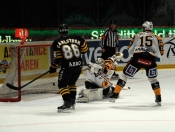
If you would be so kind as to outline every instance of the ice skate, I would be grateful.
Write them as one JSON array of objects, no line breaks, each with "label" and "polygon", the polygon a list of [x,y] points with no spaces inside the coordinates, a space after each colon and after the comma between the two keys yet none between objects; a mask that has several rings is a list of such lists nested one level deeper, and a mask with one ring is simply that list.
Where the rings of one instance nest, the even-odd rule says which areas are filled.
[{"label": "ice skate", "polygon": [[56,109],[58,109],[58,113],[65,112],[69,112],[72,108],[71,109],[72,105],[72,101],[64,101],[64,104],[61,106]]},{"label": "ice skate", "polygon": [[114,103],[117,98],[118,98],[119,94],[114,92],[109,98],[109,102],[110,102]]},{"label": "ice skate", "polygon": [[75,99],[71,99],[72,106],[71,107],[70,106],[71,110],[75,110],[75,106],[76,104]]},{"label": "ice skate", "polygon": [[155,103],[156,102],[158,106],[161,106],[161,95],[159,95],[157,96],[156,97]]}]

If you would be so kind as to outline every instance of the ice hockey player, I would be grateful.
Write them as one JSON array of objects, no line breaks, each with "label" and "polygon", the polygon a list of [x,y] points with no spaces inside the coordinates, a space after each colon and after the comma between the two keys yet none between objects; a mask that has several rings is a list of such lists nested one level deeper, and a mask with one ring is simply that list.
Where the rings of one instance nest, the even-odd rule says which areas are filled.
[{"label": "ice hockey player", "polygon": [[151,86],[154,92],[155,96],[155,101],[160,107],[161,103],[161,90],[159,82],[156,77],[157,77],[158,74],[157,69],[157,65],[155,61],[156,56],[158,58],[160,58],[164,53],[164,43],[162,42],[162,38],[158,36],[152,32],[153,27],[153,23],[149,21],[147,21],[142,24],[143,30],[144,31],[137,34],[132,38],[128,47],[128,51],[129,53],[132,57],[123,70],[123,73],[118,81],[113,94],[109,97],[109,101],[111,102],[115,102],[115,99],[117,99],[121,90],[125,85],[128,77],[132,77],[142,68],[144,68],[146,71],[146,75],[151,84]]},{"label": "ice hockey player", "polygon": [[60,37],[55,40],[52,45],[53,52],[54,58],[53,62],[51,64],[50,69],[50,73],[55,73],[58,66],[61,66],[58,77],[58,84],[59,92],[61,95],[63,99],[64,103],[63,105],[58,107],[58,112],[65,112],[75,108],[74,106],[75,106],[76,93],[77,89],[76,87],[76,83],[82,70],[82,54],[86,53],[88,50],[88,46],[85,40],[79,36],[76,36],[68,35],[68,26],[65,24],[61,24],[58,30],[59,32]]},{"label": "ice hockey player", "polygon": [[115,86],[110,82],[110,80],[112,76],[115,71],[117,65],[117,61],[121,61],[120,60],[123,56],[123,54],[119,52],[116,52],[113,56],[108,58],[107,60],[103,60],[102,58],[98,58],[96,61],[96,63],[92,63],[90,62],[88,66],[90,66],[84,70],[83,73],[84,76],[86,80],[85,83],[85,89],[83,89],[79,92],[79,96],[76,101],[79,102],[87,102],[95,100],[101,100],[106,96],[113,92]]}]

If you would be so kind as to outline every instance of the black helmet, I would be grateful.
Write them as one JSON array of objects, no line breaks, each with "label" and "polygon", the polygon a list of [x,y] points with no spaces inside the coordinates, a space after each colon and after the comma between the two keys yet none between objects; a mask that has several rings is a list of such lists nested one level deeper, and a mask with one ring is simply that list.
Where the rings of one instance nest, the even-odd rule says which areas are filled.
[{"label": "black helmet", "polygon": [[117,25],[116,24],[116,20],[111,20],[110,23],[110,25],[113,24]]},{"label": "black helmet", "polygon": [[59,33],[63,33],[64,34],[68,33],[68,26],[66,24],[62,24],[60,25],[58,31],[59,29]]}]

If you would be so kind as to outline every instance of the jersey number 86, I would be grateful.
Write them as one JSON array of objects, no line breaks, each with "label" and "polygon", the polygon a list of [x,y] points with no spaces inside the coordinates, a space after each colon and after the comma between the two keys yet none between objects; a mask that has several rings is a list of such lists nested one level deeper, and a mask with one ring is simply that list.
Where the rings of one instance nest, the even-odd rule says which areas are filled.
[{"label": "jersey number 86", "polygon": [[81,54],[80,53],[79,47],[77,45],[73,44],[69,45],[63,45],[62,48],[63,54],[65,59],[70,59],[74,57],[74,56],[78,58],[79,58]]}]

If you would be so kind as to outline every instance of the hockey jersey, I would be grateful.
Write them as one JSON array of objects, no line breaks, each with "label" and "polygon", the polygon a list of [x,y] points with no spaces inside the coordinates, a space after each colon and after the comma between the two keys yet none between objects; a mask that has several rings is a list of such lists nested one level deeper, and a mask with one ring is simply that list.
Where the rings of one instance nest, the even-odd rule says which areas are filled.
[{"label": "hockey jersey", "polygon": [[100,75],[97,75],[93,73],[91,73],[89,68],[85,69],[83,72],[83,74],[86,80],[99,86],[100,87],[105,89],[106,88],[110,86],[110,85],[105,79],[109,80],[109,82],[115,70],[115,66],[112,60],[105,60],[102,65],[102,69],[98,74]]},{"label": "hockey jersey", "polygon": [[149,53],[153,56],[160,58],[164,53],[164,47],[163,49],[164,44],[161,37],[160,37],[153,33],[149,31],[144,31],[146,32],[141,32],[137,34],[135,34],[133,38],[132,38],[128,47],[128,51],[131,56],[133,56],[134,53],[148,52]]},{"label": "hockey jersey", "polygon": [[60,64],[61,62],[61,66],[66,67],[73,67],[82,66],[82,59],[81,54],[83,54],[87,52],[88,50],[88,46],[85,40],[82,38],[78,36],[62,36],[54,41],[52,45],[52,49],[54,54],[54,63],[56,64]]}]

